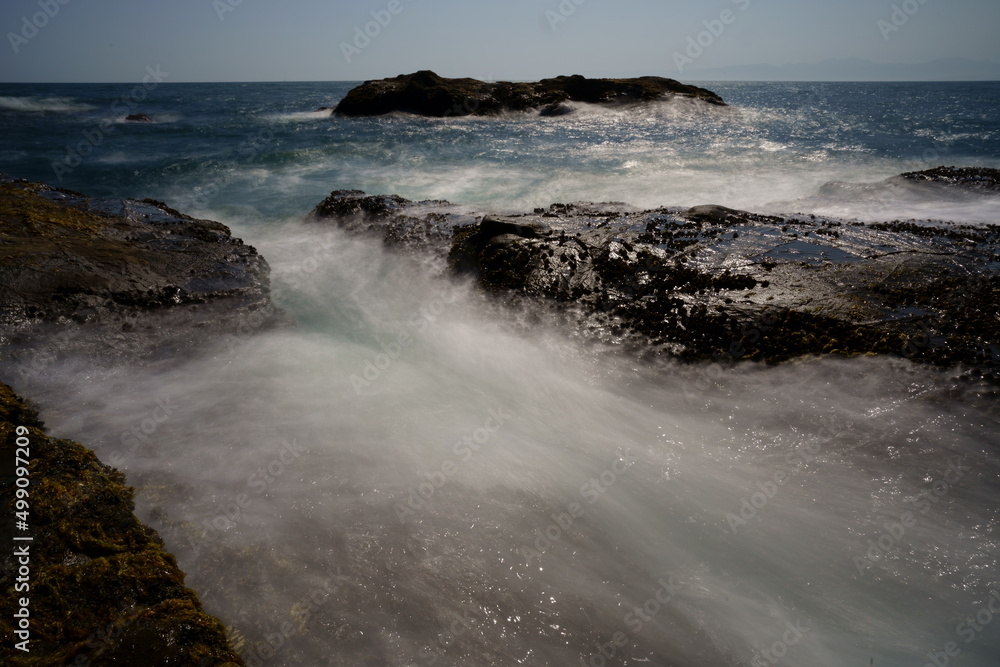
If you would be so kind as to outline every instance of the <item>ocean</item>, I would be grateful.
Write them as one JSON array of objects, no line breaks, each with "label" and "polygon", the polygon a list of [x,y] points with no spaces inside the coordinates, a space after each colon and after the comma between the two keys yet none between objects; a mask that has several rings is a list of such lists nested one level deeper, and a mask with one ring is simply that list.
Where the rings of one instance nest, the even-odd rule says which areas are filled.
[{"label": "ocean", "polygon": [[[586,342],[557,323],[497,311],[470,283],[448,279],[433,262],[388,251],[378,241],[301,220],[333,189],[351,189],[452,202],[479,212],[525,212],[557,202],[614,201],[645,208],[718,204],[759,213],[816,215],[863,221],[912,220],[974,225],[1000,222],[1000,196],[932,190],[886,178],[941,165],[1000,167],[1000,83],[709,83],[730,107],[681,102],[611,110],[580,105],[573,115],[551,118],[514,114],[496,118],[337,118],[316,109],[334,106],[356,82],[174,84],[111,84],[0,84],[0,171],[101,197],[154,198],[190,215],[222,221],[269,260],[274,298],[295,325],[277,331],[207,341],[187,357],[142,365],[87,359],[34,364],[30,371],[0,361],[2,375],[38,403],[53,435],[81,440],[136,487],[136,514],[160,533],[209,611],[220,618],[250,665],[584,665],[995,666],[1000,655],[1000,417],[994,400],[959,374],[892,358],[804,359],[776,366],[655,363]],[[124,122],[128,113],[146,113],[153,123]]]}]

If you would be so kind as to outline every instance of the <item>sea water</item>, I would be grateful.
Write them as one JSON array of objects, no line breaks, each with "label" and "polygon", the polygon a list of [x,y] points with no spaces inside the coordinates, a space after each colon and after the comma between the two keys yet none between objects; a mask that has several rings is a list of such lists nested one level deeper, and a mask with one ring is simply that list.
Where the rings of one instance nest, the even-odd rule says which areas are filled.
[{"label": "sea water", "polygon": [[[398,115],[372,119],[337,119],[315,109],[336,104],[353,83],[162,84],[141,95],[126,85],[2,85],[0,96],[0,170],[95,195],[159,199],[189,214],[222,221],[261,251],[272,267],[272,295],[294,326],[265,333],[208,340],[188,357],[143,366],[81,359],[31,365],[30,376],[5,362],[3,376],[37,401],[53,434],[81,440],[127,475],[137,494],[137,514],[162,535],[209,611],[222,619],[249,664],[286,665],[995,665],[1000,654],[998,411],[983,387],[948,372],[889,358],[806,360],[776,366],[652,364],[579,340],[557,324],[498,313],[470,284],[448,279],[434,262],[392,253],[375,240],[300,221],[331,189],[348,188],[454,202],[475,211],[515,212],[565,201],[620,201],[643,207],[715,203],[759,212],[827,215],[859,220],[928,219],[963,224],[997,223],[998,198],[883,181],[898,173],[946,164],[1000,167],[1000,84],[710,83],[732,106],[717,108],[686,102],[613,110],[581,106],[573,116],[424,119]],[[148,114],[153,123],[123,122],[133,112]]]}]

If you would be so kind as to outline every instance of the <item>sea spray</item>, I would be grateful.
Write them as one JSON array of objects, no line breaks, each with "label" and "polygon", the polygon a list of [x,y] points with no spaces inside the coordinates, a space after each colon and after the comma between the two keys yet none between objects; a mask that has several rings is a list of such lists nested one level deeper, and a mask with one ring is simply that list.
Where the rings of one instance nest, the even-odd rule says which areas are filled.
[{"label": "sea spray", "polygon": [[[184,397],[128,461],[129,482],[137,487],[137,512],[163,533],[208,608],[258,646],[295,619],[287,613],[317,588],[314,572],[340,571],[351,583],[314,611],[306,630],[287,634],[267,664],[313,664],[334,656],[351,663],[376,655],[383,664],[467,664],[504,664],[512,656],[548,664],[577,664],[614,647],[616,657],[697,665],[747,664],[785,650],[784,665],[895,663],[918,657],[911,647],[932,636],[944,647],[955,627],[940,621],[979,607],[1000,551],[985,526],[997,519],[992,487],[999,469],[991,442],[997,423],[971,387],[962,390],[947,373],[892,359],[814,360],[769,367],[743,363],[723,369],[707,385],[695,382],[704,369],[666,364],[648,368],[572,341],[557,329],[523,335],[502,325],[475,292],[460,284],[432,327],[412,331],[412,311],[450,285],[424,265],[335,230],[285,226],[255,242],[274,267],[274,291],[297,325],[207,347],[196,358],[150,367],[91,366],[86,384],[64,385],[55,367],[24,391],[38,397],[54,432],[85,440],[102,456],[122,446],[107,424],[141,425],[159,396]],[[901,501],[919,497],[957,455],[972,469],[861,579],[853,557]],[[455,443],[483,428],[492,409],[505,423],[403,524],[396,514],[421,477],[454,457]],[[754,518],[734,533],[726,519],[756,485],[787,465],[787,453],[820,441]],[[414,340],[372,386],[358,395],[349,379],[361,363],[405,330]],[[643,609],[658,581],[674,573],[686,586],[617,642],[627,610]],[[562,525],[527,568],[522,552],[576,501],[586,513]],[[988,665],[995,643],[986,632],[962,651],[965,665]],[[288,461],[261,493],[247,486],[252,475],[284,456]],[[282,283],[317,246],[320,254],[308,281]],[[810,630],[780,647],[788,623]],[[251,499],[232,520],[225,513],[242,494]],[[703,399],[693,404],[684,390],[698,385]],[[198,540],[220,515],[213,540]],[[294,442],[298,456],[290,459],[282,443]]]}]

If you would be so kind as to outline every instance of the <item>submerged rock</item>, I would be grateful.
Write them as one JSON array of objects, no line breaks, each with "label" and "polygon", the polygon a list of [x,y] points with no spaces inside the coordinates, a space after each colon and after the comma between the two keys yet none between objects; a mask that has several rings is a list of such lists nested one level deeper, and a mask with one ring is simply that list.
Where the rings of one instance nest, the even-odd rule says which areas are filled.
[{"label": "submerged rock", "polygon": [[783,361],[804,355],[885,353],[944,365],[963,364],[994,375],[1000,367],[1000,324],[994,307],[1000,300],[1000,226],[921,225],[899,222],[868,224],[802,216],[786,218],[760,215],[718,206],[640,210],[619,204],[558,204],[523,215],[479,216],[443,202],[410,202],[397,196],[369,196],[357,191],[338,191],[314,212],[313,220],[329,219],[348,228],[381,235],[388,244],[446,255],[451,272],[472,276],[483,288],[504,300],[554,310],[598,340],[633,343],[638,351],[690,360],[701,359]]},{"label": "submerged rock", "polygon": [[563,115],[572,111],[564,103],[569,101],[608,105],[644,102],[681,97],[724,106],[722,98],[708,90],[680,83],[675,80],[652,76],[627,79],[589,79],[579,75],[557,77],[533,83],[485,82],[469,78],[447,79],[426,70],[382,80],[368,81],[352,89],[336,107],[334,113],[346,116],[371,116],[397,112],[404,112],[434,117],[478,115],[493,115],[506,111],[540,110],[543,116]]},{"label": "submerged rock", "polygon": [[[34,539],[15,543],[8,538],[0,560],[0,588],[11,609],[0,618],[0,631],[6,639],[0,647],[0,663],[13,667],[41,665],[206,665],[235,667],[246,664],[229,646],[224,625],[204,611],[197,595],[183,584],[185,576],[155,531],[141,523],[134,515],[133,493],[122,473],[101,463],[91,451],[77,443],[48,437],[37,414],[6,385],[0,382],[0,456],[13,464],[17,452],[28,461],[27,529],[15,532]],[[15,647],[14,600],[29,599],[30,636],[25,653]],[[5,465],[0,480],[0,500],[5,522],[16,514],[14,467]],[[30,589],[14,588],[22,558],[13,554],[27,547]]]}]

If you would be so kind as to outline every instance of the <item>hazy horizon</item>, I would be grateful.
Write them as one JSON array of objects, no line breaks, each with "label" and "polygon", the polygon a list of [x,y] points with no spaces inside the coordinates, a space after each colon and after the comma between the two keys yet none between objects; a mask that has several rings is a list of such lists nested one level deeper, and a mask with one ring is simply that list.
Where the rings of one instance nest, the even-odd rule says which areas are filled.
[{"label": "hazy horizon", "polygon": [[[956,0],[947,4],[921,0],[885,2],[796,3],[791,0],[720,0],[710,5],[687,2],[656,3],[651,0],[554,0],[464,4],[454,0],[370,0],[332,5],[313,0],[287,5],[250,0],[176,0],[168,6],[112,0],[79,3],[68,0],[37,0],[7,3],[0,7],[0,24],[6,44],[0,48],[0,81],[7,83],[132,83],[143,80],[147,67],[159,68],[171,82],[362,81],[430,68],[442,76],[502,80],[530,80],[575,73],[593,77],[656,75],[683,80],[699,80],[721,69],[822,67],[830,61],[870,61],[870,74],[861,73],[856,80],[892,80],[877,72],[887,67],[917,67],[933,61],[966,59],[948,80],[1000,80],[1000,45],[994,33],[1000,22],[1000,4],[978,0]],[[730,80],[771,80],[749,72]],[[805,80],[827,80],[822,72]]]},{"label": "hazy horizon", "polygon": [[[814,63],[792,63],[780,66],[764,63],[716,67],[691,70],[688,76],[672,77],[668,74],[633,71],[616,74],[594,75],[583,73],[584,76],[612,78],[648,76],[663,76],[687,82],[702,82],[721,83],[732,82],[755,83],[779,82],[882,83],[909,83],[916,82],[941,83],[1000,82],[1000,63],[985,60],[945,59],[909,64],[876,63],[857,59],[830,60]],[[887,77],[851,78],[835,74],[838,67],[855,72],[859,66],[870,68],[872,72],[887,71],[903,72],[925,66],[947,64],[970,66],[975,65],[988,69],[989,76],[948,76],[920,78],[891,78]],[[390,78],[429,68],[415,67],[409,70],[384,74],[380,76],[348,79],[283,79],[261,80],[241,79],[219,80],[178,80],[171,76],[159,82],[163,84],[287,83],[358,83],[368,80]],[[66,81],[0,81],[4,85],[110,85],[131,82],[115,81]],[[483,77],[488,81],[500,81],[527,82],[560,76],[582,74],[578,71],[565,71],[530,77],[514,77],[502,79]],[[770,76],[761,72],[781,74],[804,71],[816,73],[813,77],[791,78],[784,76]],[[434,71],[444,78],[462,78],[466,75],[449,75]],[[741,71],[751,73],[746,75],[724,76]]]}]

